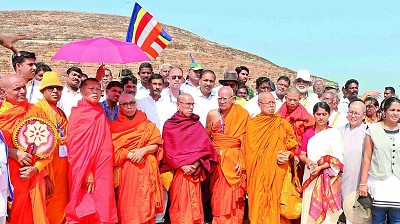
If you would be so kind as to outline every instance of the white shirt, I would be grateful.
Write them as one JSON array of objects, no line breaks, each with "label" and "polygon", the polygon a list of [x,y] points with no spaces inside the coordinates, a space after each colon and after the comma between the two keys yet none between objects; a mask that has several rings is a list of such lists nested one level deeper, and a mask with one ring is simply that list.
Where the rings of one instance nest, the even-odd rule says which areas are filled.
[{"label": "white shirt", "polygon": [[0,140],[0,191],[7,189],[8,189],[8,179],[9,175],[8,171],[7,160],[8,160],[6,150],[6,146],[4,142]]},{"label": "white shirt", "polygon": [[167,116],[164,110],[166,110],[165,107],[168,107],[168,102],[163,102],[166,101],[162,98],[159,98],[158,101],[154,101],[152,97],[149,94],[148,96],[137,101],[137,109],[138,109],[145,113],[148,119],[156,125],[158,129],[162,132],[163,126],[166,120],[165,117]]},{"label": "white shirt", "polygon": [[286,98],[284,96],[282,100],[280,99],[279,98],[274,90],[273,92],[270,93],[274,96],[274,99],[275,97],[276,107],[275,112],[277,112],[283,104],[284,103],[286,102]]},{"label": "white shirt", "polygon": [[184,82],[181,86],[180,89],[180,90],[191,95],[193,98],[196,94],[197,96],[197,90],[201,89],[200,88],[200,86],[196,87],[192,85],[189,81]]},{"label": "white shirt", "polygon": [[348,121],[347,117],[342,114],[342,113],[334,111],[331,111],[331,112],[330,116],[328,120],[329,122],[329,126],[333,127],[334,128],[338,128],[343,126],[347,124],[348,122]]},{"label": "white shirt", "polygon": [[41,82],[37,80],[33,79],[27,83],[26,88],[27,93],[26,97],[27,97],[29,103],[34,104],[43,99],[43,95],[40,91]]},{"label": "white shirt", "polygon": [[300,104],[302,104],[306,109],[308,113],[313,114],[313,108],[316,103],[320,102],[320,101],[317,94],[307,91],[306,93],[306,97],[300,99]]},{"label": "white shirt", "polygon": [[244,108],[245,109],[248,111],[251,117],[254,117],[260,113],[261,113],[261,110],[258,105],[258,99],[259,95],[257,94],[251,99],[245,103]]},{"label": "white shirt", "polygon": [[348,107],[350,103],[350,101],[346,98],[342,98],[340,101],[339,105],[338,106],[338,111],[343,114],[347,114],[348,112]]},{"label": "white shirt", "polygon": [[140,81],[137,85],[137,91],[135,97],[138,100],[142,99],[148,96],[149,96],[150,92],[149,89],[145,88],[141,83]]},{"label": "white shirt", "polygon": [[82,99],[82,96],[80,92],[80,89],[75,93],[72,91],[66,86],[64,86],[62,93],[62,95],[60,101],[59,101],[57,106],[64,111],[64,112],[68,119],[69,117],[70,116],[72,107],[77,106],[78,102],[78,101]]},{"label": "white shirt", "polygon": [[194,96],[193,96],[195,104],[193,112],[194,113],[200,116],[200,121],[205,128],[206,124],[206,119],[209,111],[213,109],[217,109],[218,107],[218,103],[217,94],[213,89],[211,92],[209,97],[204,96],[200,90],[199,88],[194,94]]}]

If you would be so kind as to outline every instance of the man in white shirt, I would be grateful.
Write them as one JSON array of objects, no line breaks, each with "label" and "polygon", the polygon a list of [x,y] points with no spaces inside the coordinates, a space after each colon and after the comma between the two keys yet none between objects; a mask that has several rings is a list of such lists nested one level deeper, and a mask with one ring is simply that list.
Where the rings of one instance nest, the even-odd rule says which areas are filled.
[{"label": "man in white shirt", "polygon": [[62,109],[67,117],[68,118],[70,117],[72,106],[77,106],[78,102],[78,101],[82,99],[82,96],[80,92],[80,87],[82,75],[82,71],[80,68],[76,67],[71,67],[67,70],[66,77],[66,85],[63,89],[61,98],[58,104],[58,107]]},{"label": "man in white shirt", "polygon": [[211,70],[203,70],[200,75],[199,85],[200,88],[195,92],[193,96],[195,104],[194,108],[193,113],[200,116],[200,121],[205,128],[207,115],[210,110],[218,108],[217,92],[213,89],[215,85],[216,77],[215,73]]},{"label": "man in white shirt", "polygon": [[135,98],[139,100],[144,98],[148,96],[150,93],[150,88],[151,88],[148,80],[149,78],[153,73],[153,69],[152,65],[148,62],[142,62],[144,63],[140,64],[138,74],[140,78],[140,82],[137,85],[137,89],[136,96]]},{"label": "man in white shirt", "polygon": [[337,106],[339,102],[338,103],[338,98],[336,94],[330,91],[326,91],[322,96],[321,98],[321,102],[326,102],[329,106],[331,110],[330,111],[330,115],[328,120],[329,122],[329,126],[333,127],[334,128],[338,128],[345,125],[348,121],[346,115],[342,114],[343,113],[338,112],[338,108]]},{"label": "man in white shirt", "polygon": [[197,91],[200,87],[200,77],[201,73],[204,69],[204,67],[202,64],[193,62],[189,67],[189,71],[188,80],[184,83],[182,84],[181,89],[184,93],[187,93],[193,96],[194,96]]},{"label": "man in white shirt", "polygon": [[344,86],[344,90],[346,93],[346,97],[341,99],[339,104],[338,106],[338,110],[343,114],[347,114],[348,110],[349,103],[353,100],[358,99],[359,83],[357,80],[353,79],[348,79],[350,80],[347,80]]},{"label": "man in white shirt", "polygon": [[253,98],[246,102],[245,106],[244,107],[249,113],[251,117],[255,117],[257,114],[261,113],[261,111],[258,105],[258,94],[260,94],[262,92],[269,92],[271,87],[270,86],[270,79],[267,77],[260,77],[256,79],[256,91],[257,93]]},{"label": "man in white shirt", "polygon": [[168,82],[169,82],[169,86],[161,91],[161,98],[163,98],[164,112],[160,122],[164,123],[167,119],[171,118],[174,113],[177,112],[177,99],[179,95],[184,92],[180,89],[180,88],[184,80],[183,74],[183,70],[181,68],[177,67],[172,67],[170,71],[169,70],[169,75],[166,77]]},{"label": "man in white shirt", "polygon": [[286,100],[285,96],[290,86],[290,81],[289,77],[285,76],[280,76],[277,81],[277,86],[274,92],[272,92],[270,93],[274,96],[276,104],[275,112],[279,110],[279,109]]},{"label": "man in white shirt", "polygon": [[309,71],[307,70],[299,70],[294,81],[295,86],[299,91],[301,95],[300,104],[302,104],[310,114],[313,114],[313,108],[316,103],[320,101],[317,94],[308,91],[308,89],[312,84],[311,75]]},{"label": "man in white shirt", "polygon": [[38,62],[37,64],[36,62],[36,69],[34,78],[28,82],[26,86],[27,90],[27,96],[28,102],[34,104],[41,100],[43,98],[43,94],[40,91],[41,79],[43,78],[43,74],[48,71],[52,71],[52,69],[46,64],[42,62]]},{"label": "man in white shirt", "polygon": [[156,124],[157,128],[162,132],[163,127],[163,123],[161,123],[160,114],[161,114],[163,110],[162,105],[162,101],[165,100],[161,98],[161,92],[163,88],[163,84],[164,80],[162,76],[159,74],[152,74],[148,79],[150,90],[149,89],[150,94],[148,96],[141,99],[137,101],[137,108],[146,114],[148,119],[152,122]]}]

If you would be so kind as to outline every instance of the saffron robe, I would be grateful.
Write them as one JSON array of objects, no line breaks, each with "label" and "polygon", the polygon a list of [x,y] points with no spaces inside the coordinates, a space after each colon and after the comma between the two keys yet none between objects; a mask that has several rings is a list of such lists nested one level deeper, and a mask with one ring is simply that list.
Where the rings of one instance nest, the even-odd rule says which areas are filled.
[{"label": "saffron robe", "polygon": [[[193,114],[189,117],[185,117],[177,112],[164,124],[163,135],[165,154],[160,172],[174,171],[174,175],[170,190],[170,198],[171,202],[170,215],[171,223],[188,224],[192,224],[196,223],[202,224],[204,221],[204,215],[202,201],[201,186],[201,182],[210,175],[217,163],[216,153],[213,145],[208,135],[199,120],[199,115]],[[197,161],[201,162],[195,173],[190,176],[185,174],[181,168],[183,166],[192,164]]]},{"label": "saffron robe", "polygon": [[[70,200],[66,208],[66,216],[68,223],[80,223],[84,222],[95,223],[117,223],[117,213],[115,201],[113,181],[113,148],[109,122],[102,109],[99,105],[93,105],[83,100],[80,100],[77,107],[73,107],[69,119],[68,130],[69,136],[67,140],[68,154],[68,170],[69,190]],[[82,185],[85,184],[90,170],[93,174],[95,185],[94,193],[90,194]]]},{"label": "saffron robe", "polygon": [[[211,204],[213,216],[213,223],[242,223],[244,214],[244,199],[246,180],[244,154],[244,141],[247,125],[250,120],[250,116],[246,110],[239,105],[234,104],[228,114],[223,119],[223,125],[220,120],[212,127],[211,138],[217,153],[219,161],[211,180]],[[241,173],[237,176],[236,169],[237,164],[240,164]],[[224,132],[222,129],[224,126]]]},{"label": "saffron robe", "polygon": [[[117,209],[118,213],[119,223],[123,224],[154,223],[154,216],[158,213],[162,212],[164,207],[163,202],[163,192],[160,174],[158,168],[159,163],[162,157],[162,140],[159,131],[154,123],[150,122],[142,111],[136,110],[135,116],[131,121],[119,112],[117,120],[111,123],[111,130],[114,148],[114,166],[117,166],[119,178],[118,199]],[[153,154],[148,154],[144,156],[144,163],[140,164],[130,161],[127,157],[130,150],[133,150],[155,144],[159,146],[158,151]]]},{"label": "saffron robe", "polygon": [[[290,113],[287,108],[287,104],[286,102],[279,108],[278,112],[282,117],[288,120],[294,131],[299,146],[301,146],[302,140],[302,138],[307,129],[311,127],[315,124],[315,120],[313,116],[307,112],[306,108],[300,104],[298,106],[295,110]],[[296,155],[299,155],[299,152],[296,152]]]},{"label": "saffron robe", "polygon": [[[45,159],[37,159],[33,165],[40,171],[28,180],[21,180],[19,175],[21,175],[19,169],[23,167],[18,162],[11,158],[9,158],[10,177],[14,188],[14,199],[11,212],[11,220],[10,224],[33,224],[31,223],[38,224],[48,223],[46,216],[45,187],[43,176],[47,175],[44,167],[52,160],[52,156]],[[37,116],[42,118],[46,118],[46,115],[43,110],[31,104],[30,105],[27,100],[17,105],[13,105],[7,101],[3,101],[0,111],[0,129],[3,132],[6,143],[9,148],[16,148],[13,143],[12,138],[12,133],[17,124],[25,117],[33,116]]]},{"label": "saffron robe", "polygon": [[[50,106],[48,102],[44,98],[38,102],[34,105],[40,108],[46,113],[47,117],[54,125],[57,129],[58,132],[57,137],[57,146],[54,151],[53,155],[53,159],[45,168],[51,181],[53,182],[54,188],[54,193],[53,197],[47,203],[47,214],[46,214],[50,224],[57,224],[66,223],[65,214],[65,208],[67,204],[69,199],[68,190],[68,162],[67,157],[60,157],[59,152],[59,145],[65,145],[65,141],[67,137],[67,118],[63,111],[59,108]],[[62,138],[59,128],[62,130]]]},{"label": "saffron robe", "polygon": [[287,171],[289,163],[278,165],[278,151],[290,151],[293,155],[297,146],[297,142],[293,130],[288,121],[282,118],[280,114],[276,113],[272,116],[260,114],[255,117],[249,122],[246,135],[246,145],[245,149],[246,157],[247,188],[249,208],[249,218],[251,222],[255,224],[274,223],[287,223],[288,221],[284,217],[280,217],[280,195],[283,185],[283,181]]}]

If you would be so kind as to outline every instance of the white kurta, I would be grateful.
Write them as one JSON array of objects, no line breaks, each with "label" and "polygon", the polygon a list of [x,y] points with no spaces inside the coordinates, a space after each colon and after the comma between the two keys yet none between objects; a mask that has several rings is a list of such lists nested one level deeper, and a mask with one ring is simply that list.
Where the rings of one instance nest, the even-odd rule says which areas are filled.
[{"label": "white kurta", "polygon": [[[324,156],[326,155],[330,155],[338,159],[343,163],[343,145],[340,133],[337,129],[330,128],[320,132],[312,137],[308,142],[307,149],[307,157],[312,161],[316,162]],[[310,184],[303,192],[302,208],[301,224],[315,223],[312,217],[308,215],[310,207],[312,193],[317,179],[314,179]],[[329,223],[336,224],[339,217],[342,212],[341,210],[335,213],[328,209],[327,214],[325,220],[321,223]],[[310,170],[306,168],[304,172],[303,181],[307,180],[310,176]],[[336,174],[340,173],[339,172],[339,167],[331,166],[332,171]]]}]

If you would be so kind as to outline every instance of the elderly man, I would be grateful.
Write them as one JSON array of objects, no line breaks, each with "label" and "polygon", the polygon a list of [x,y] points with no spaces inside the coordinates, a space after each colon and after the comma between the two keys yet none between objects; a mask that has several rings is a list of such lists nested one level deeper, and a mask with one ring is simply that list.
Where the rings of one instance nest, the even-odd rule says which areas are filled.
[{"label": "elderly man", "polygon": [[169,85],[169,83],[167,79],[171,70],[174,67],[169,63],[165,63],[161,65],[159,70],[159,74],[163,76],[164,80],[164,88],[167,88]]},{"label": "elderly man", "polygon": [[307,70],[299,70],[296,75],[296,77],[294,81],[295,87],[299,90],[301,98],[300,100],[300,104],[304,106],[309,113],[312,114],[313,112],[313,108],[316,103],[320,101],[317,94],[308,91],[308,89],[312,84],[311,75],[309,71]]},{"label": "elderly man", "polygon": [[329,126],[333,127],[334,128],[338,128],[346,124],[348,121],[345,115],[344,115],[337,110],[337,106],[339,102],[338,100],[339,98],[332,92],[325,92],[322,96],[321,98],[321,102],[326,102],[329,106],[331,110],[330,111],[329,122]]},{"label": "elderly man", "polygon": [[247,110],[251,117],[254,117],[261,112],[260,108],[258,106],[258,94],[260,94],[262,92],[269,92],[270,86],[270,79],[267,77],[260,77],[256,79],[256,87],[257,95],[255,96],[244,105],[244,108]]},{"label": "elderly man", "polygon": [[113,148],[109,122],[102,109],[98,104],[101,96],[101,86],[99,81],[94,78],[88,78],[82,82],[80,87],[83,99],[78,102],[78,106],[73,108],[69,119],[67,144],[68,148],[68,161],[69,165],[68,172],[70,200],[65,210],[68,223],[117,223],[117,215],[114,192],[113,179]]},{"label": "elderly man", "polygon": [[246,145],[245,149],[246,157],[247,188],[249,203],[249,216],[251,223],[259,224],[270,223],[286,223],[287,221],[284,217],[280,217],[280,213],[279,200],[284,178],[289,165],[289,158],[293,158],[297,144],[293,130],[288,122],[279,114],[274,112],[276,104],[272,93],[264,92],[259,95],[258,102],[261,112],[249,122],[246,135]]},{"label": "elderly man", "polygon": [[318,98],[321,99],[324,92],[325,92],[325,88],[324,83],[322,79],[315,79],[313,85],[313,92],[318,95]]},{"label": "elderly man", "polygon": [[148,96],[150,92],[150,85],[148,82],[149,76],[153,74],[153,66],[148,62],[144,62],[140,64],[138,74],[140,78],[140,83],[137,84],[137,89],[136,98],[139,100]]},{"label": "elderly man", "polygon": [[56,72],[45,72],[41,83],[40,90],[44,98],[34,105],[40,108],[47,114],[47,119],[51,121],[57,129],[57,146],[54,152],[53,160],[45,168],[48,174],[45,178],[46,184],[47,214],[48,219],[50,224],[57,223],[65,223],[65,208],[69,200],[68,189],[68,166],[66,141],[67,137],[67,118],[62,110],[56,106],[61,97],[63,86]]},{"label": "elderly man", "polygon": [[361,166],[362,161],[363,157],[364,141],[368,126],[362,121],[365,117],[366,112],[366,108],[365,104],[361,101],[354,101],[350,103],[348,112],[347,116],[348,122],[346,125],[339,128],[343,141],[344,145],[343,164],[345,168],[342,177],[342,186],[341,191],[343,200],[346,196],[352,192],[357,190],[359,185]]},{"label": "elderly man", "polygon": [[[164,140],[165,154],[161,170],[163,172],[170,171],[174,171],[174,176],[170,190],[170,196],[171,206],[170,211],[171,223],[200,224],[204,223],[204,215],[202,201],[201,186],[201,182],[211,175],[212,171],[217,160],[215,150],[209,137],[199,120],[199,116],[193,113],[194,101],[193,97],[186,93],[179,95],[177,104],[178,110],[171,118],[167,120],[164,126],[163,137]],[[175,133],[182,133],[178,135]]]},{"label": "elderly man", "polygon": [[43,110],[29,103],[26,98],[26,85],[24,79],[18,75],[4,75],[0,81],[0,87],[5,93],[5,100],[2,104],[0,110],[0,129],[4,135],[4,139],[9,149],[9,159],[10,177],[14,187],[14,195],[16,195],[13,202],[10,218],[12,223],[18,224],[39,223],[44,223],[48,222],[46,217],[45,198],[45,189],[40,186],[44,186],[44,179],[45,171],[43,171],[44,167],[49,164],[52,159],[52,155],[45,159],[38,159],[32,164],[33,156],[26,152],[17,149],[13,142],[12,135],[15,128],[24,117],[36,116],[45,119],[47,116]]},{"label": "elderly man", "polygon": [[219,108],[210,111],[207,117],[206,130],[210,135],[218,155],[218,160],[220,163],[216,168],[211,180],[211,205],[214,218],[212,223],[242,223],[244,212],[244,194],[246,177],[244,163],[243,144],[246,132],[247,124],[250,119],[248,112],[239,105],[235,104],[235,98],[233,91],[230,87],[224,86],[218,92],[218,102]]},{"label": "elderly man", "polygon": [[302,138],[306,130],[310,127],[314,125],[315,121],[312,115],[308,113],[304,106],[300,105],[301,94],[297,88],[290,88],[287,93],[286,97],[286,101],[281,107],[278,112],[282,117],[288,120],[294,130],[298,144],[301,146]]},{"label": "elderly man", "polygon": [[181,86],[181,90],[185,93],[189,93],[190,95],[194,96],[197,94],[195,94],[200,87],[201,83],[200,85],[201,73],[203,72],[204,68],[204,67],[202,64],[194,62],[195,63],[190,64],[189,69],[188,80]]},{"label": "elderly man", "polygon": [[158,165],[162,157],[162,140],[160,134],[154,123],[150,122],[142,111],[136,109],[136,101],[133,95],[129,94],[123,94],[119,100],[120,112],[117,120],[111,123],[111,130],[114,148],[114,165],[118,170],[119,181],[117,210],[118,210],[119,223],[123,224],[128,223],[153,223],[154,217],[158,212],[162,212],[164,207],[161,180]]},{"label": "elderly man", "polygon": [[117,105],[119,98],[121,95],[123,91],[123,85],[118,81],[112,81],[107,84],[106,91],[106,99],[102,102],[100,104],[107,118],[110,122],[116,120],[118,115],[119,106]]},{"label": "elderly man", "polygon": [[72,107],[77,105],[79,100],[83,99],[82,98],[79,87],[81,83],[82,74],[82,70],[80,68],[76,67],[71,67],[67,70],[66,75],[66,84],[63,89],[61,100],[59,101],[58,106],[63,110],[67,117],[67,118],[70,116]]}]

